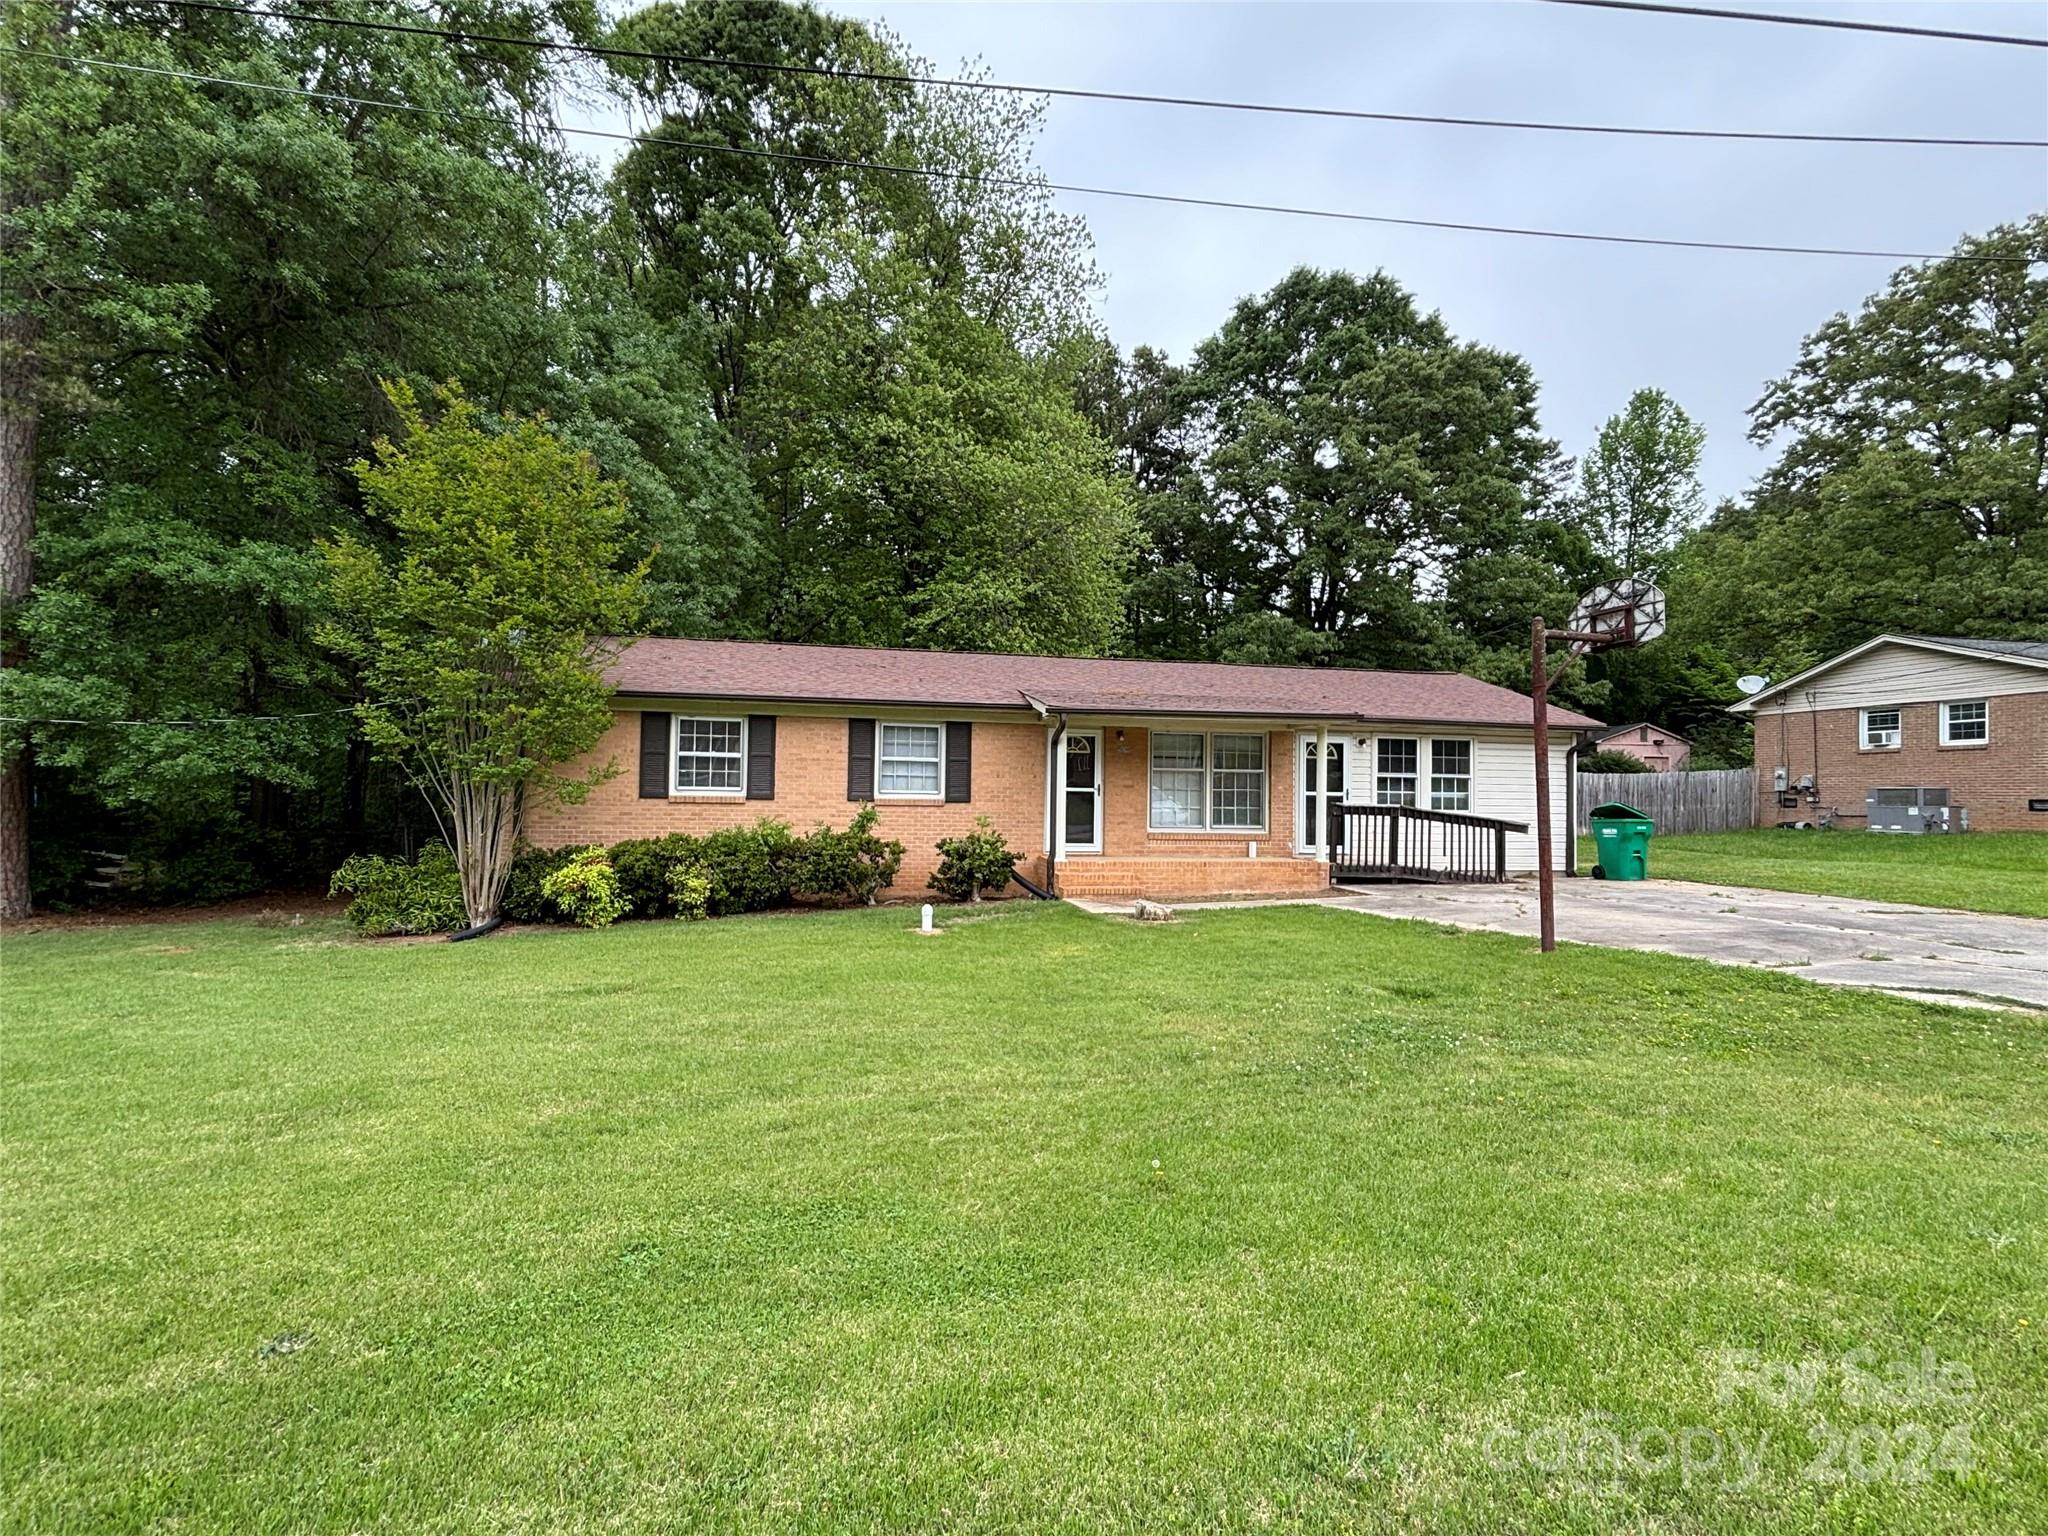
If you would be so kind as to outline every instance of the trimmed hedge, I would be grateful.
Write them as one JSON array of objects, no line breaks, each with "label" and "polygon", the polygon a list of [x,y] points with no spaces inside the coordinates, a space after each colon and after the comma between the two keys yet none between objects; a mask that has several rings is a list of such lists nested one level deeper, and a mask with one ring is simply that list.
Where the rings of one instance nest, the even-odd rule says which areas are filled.
[{"label": "trimmed hedge", "polygon": [[[673,833],[655,838],[626,840],[601,850],[615,875],[617,894],[630,915],[639,917],[720,916],[805,904],[866,903],[893,881],[902,860],[902,843],[876,837],[877,811],[866,805],[844,831],[822,826],[799,837],[787,824],[767,818],[750,827],[723,828],[704,835]],[[588,848],[525,849],[517,854],[504,904],[507,917],[526,922],[563,922],[571,919],[542,889],[547,880]]]}]

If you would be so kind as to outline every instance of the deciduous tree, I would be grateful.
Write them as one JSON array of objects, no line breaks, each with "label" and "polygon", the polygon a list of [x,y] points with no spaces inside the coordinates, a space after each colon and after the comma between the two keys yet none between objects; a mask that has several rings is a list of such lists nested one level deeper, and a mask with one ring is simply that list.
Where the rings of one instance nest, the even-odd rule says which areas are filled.
[{"label": "deciduous tree", "polygon": [[356,466],[373,515],[388,520],[396,543],[390,553],[347,533],[326,545],[335,617],[323,635],[355,667],[364,699],[356,715],[372,747],[399,763],[431,801],[454,850],[471,925],[496,917],[526,811],[541,801],[580,799],[610,768],[573,778],[560,767],[595,746],[613,718],[602,674],[614,637],[627,632],[639,613],[644,568],[617,570],[627,507],[619,487],[602,479],[589,456],[566,447],[540,418],[519,419],[487,432],[475,407],[450,385],[439,392],[440,418],[429,421],[408,385],[386,385],[403,434],[377,444],[376,459]]},{"label": "deciduous tree", "polygon": [[1656,388],[1644,388],[1633,393],[1624,411],[1606,420],[1581,465],[1580,506],[1598,551],[1615,574],[1656,576],[1675,541],[1697,522],[1704,508],[1704,492],[1697,473],[1706,433],[1674,400]]}]

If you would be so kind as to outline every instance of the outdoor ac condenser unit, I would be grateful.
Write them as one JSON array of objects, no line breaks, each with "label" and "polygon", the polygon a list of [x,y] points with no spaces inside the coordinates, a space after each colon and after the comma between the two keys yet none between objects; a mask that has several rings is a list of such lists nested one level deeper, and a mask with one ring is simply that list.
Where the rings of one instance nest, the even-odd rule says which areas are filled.
[{"label": "outdoor ac condenser unit", "polygon": [[1866,795],[1866,825],[1869,830],[1902,833],[1940,832],[1950,830],[1950,796],[1947,788],[1935,787],[1872,788]]}]

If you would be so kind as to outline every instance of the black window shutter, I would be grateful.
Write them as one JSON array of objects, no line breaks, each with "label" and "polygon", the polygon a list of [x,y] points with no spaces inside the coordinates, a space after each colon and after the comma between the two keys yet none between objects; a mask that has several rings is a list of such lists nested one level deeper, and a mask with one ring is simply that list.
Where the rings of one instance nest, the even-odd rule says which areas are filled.
[{"label": "black window shutter", "polygon": [[847,797],[849,801],[864,802],[874,799],[876,721],[872,718],[849,718],[848,781]]},{"label": "black window shutter", "polygon": [[641,734],[639,772],[639,798],[665,798],[669,796],[673,770],[670,760],[671,728],[671,715],[666,712],[643,711],[641,715]]},{"label": "black window shutter", "polygon": [[746,771],[746,799],[773,801],[775,797],[776,733],[777,717],[770,715],[748,716],[747,732],[748,748]]},{"label": "black window shutter", "polygon": [[945,780],[944,801],[951,803],[966,803],[972,800],[972,722],[947,722],[944,730],[945,750]]}]

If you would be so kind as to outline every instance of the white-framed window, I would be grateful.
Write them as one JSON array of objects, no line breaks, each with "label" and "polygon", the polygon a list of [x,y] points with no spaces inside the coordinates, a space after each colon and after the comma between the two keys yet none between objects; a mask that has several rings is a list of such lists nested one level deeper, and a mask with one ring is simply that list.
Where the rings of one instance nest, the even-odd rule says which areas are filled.
[{"label": "white-framed window", "polygon": [[1418,742],[1413,738],[1383,738],[1376,742],[1375,802],[1380,805],[1414,806],[1417,802]]},{"label": "white-framed window", "polygon": [[1902,718],[1899,708],[1876,708],[1862,710],[1860,720],[1860,746],[1866,750],[1894,750],[1900,747]]},{"label": "white-framed window", "polygon": [[1471,805],[1473,743],[1468,739],[1434,739],[1431,744],[1430,807],[1435,810],[1452,811],[1470,811]]},{"label": "white-framed window", "polygon": [[1265,822],[1266,786],[1266,737],[1261,734],[1218,734],[1213,737],[1213,766],[1210,791],[1211,827],[1220,830],[1262,830]]},{"label": "white-framed window", "polygon": [[1988,702],[1983,700],[1945,702],[1940,705],[1940,741],[1943,746],[1988,744]]},{"label": "white-framed window", "polygon": [[878,798],[902,797],[931,798],[942,794],[944,727],[939,724],[881,722],[878,726],[876,793]]},{"label": "white-framed window", "polygon": [[1216,733],[1155,731],[1150,734],[1149,785],[1149,829],[1156,831],[1191,831],[1206,830],[1263,832],[1266,828],[1267,772],[1266,736],[1258,733]]},{"label": "white-framed window", "polygon": [[744,793],[746,726],[744,718],[678,716],[674,719],[674,775],[672,790],[679,795]]},{"label": "white-framed window", "polygon": [[1150,827],[1163,830],[1189,830],[1203,828],[1206,773],[1206,738],[1200,733],[1154,731],[1150,737]]}]

